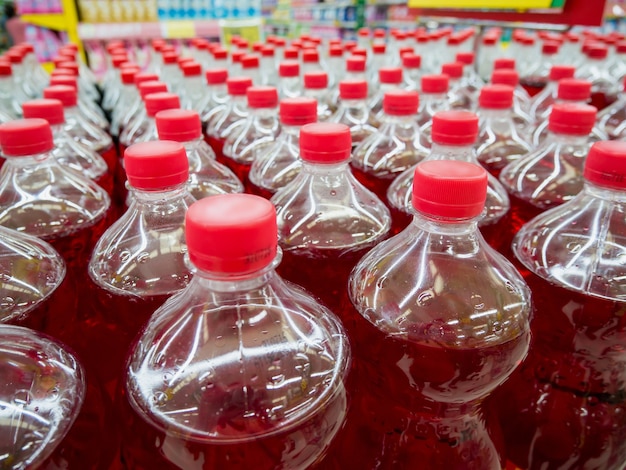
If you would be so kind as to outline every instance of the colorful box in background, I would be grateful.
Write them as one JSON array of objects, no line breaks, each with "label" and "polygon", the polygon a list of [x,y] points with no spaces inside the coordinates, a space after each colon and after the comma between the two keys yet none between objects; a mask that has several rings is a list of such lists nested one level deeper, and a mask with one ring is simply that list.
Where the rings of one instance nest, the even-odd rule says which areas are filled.
[{"label": "colorful box in background", "polygon": [[241,19],[261,17],[261,0],[157,0],[157,12],[159,20],[184,19]]},{"label": "colorful box in background", "polygon": [[61,0],[19,0],[15,2],[17,10],[19,14],[46,13],[62,13],[63,11]]},{"label": "colorful box in background", "polygon": [[28,25],[25,31],[26,41],[34,45],[36,57],[41,62],[47,62],[52,60],[58,53],[60,47],[68,42],[67,34],[64,32],[56,32],[48,29],[30,25]]}]

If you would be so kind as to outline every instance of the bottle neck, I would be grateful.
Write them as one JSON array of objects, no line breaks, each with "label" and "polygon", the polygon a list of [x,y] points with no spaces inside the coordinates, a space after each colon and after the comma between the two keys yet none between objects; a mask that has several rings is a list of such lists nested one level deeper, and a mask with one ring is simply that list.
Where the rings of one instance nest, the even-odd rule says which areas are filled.
[{"label": "bottle neck", "polygon": [[281,134],[279,135],[286,135],[292,137],[299,138],[299,134],[300,132],[301,126],[297,126],[291,125],[281,124]]},{"label": "bottle neck", "polygon": [[32,167],[44,164],[48,165],[53,163],[56,161],[53,157],[52,153],[53,149],[48,150],[48,151],[36,154],[24,156],[16,156],[2,155],[6,159],[6,163],[16,168],[25,168]]},{"label": "bottle neck", "polygon": [[367,111],[367,103],[365,99],[344,99],[342,98],[340,103],[342,107],[346,108],[355,109],[361,109]]},{"label": "bottle neck", "polygon": [[617,189],[608,188],[597,185],[588,181],[585,181],[585,191],[592,196],[598,198],[609,201],[614,202],[621,204],[626,204],[626,188],[621,190]]},{"label": "bottle neck", "polygon": [[503,121],[512,118],[512,114],[513,110],[511,108],[501,109],[480,108],[479,112],[481,117],[484,119],[496,120]]},{"label": "bottle neck", "polygon": [[169,188],[160,190],[153,190],[151,191],[135,188],[131,186],[130,188],[134,195],[134,199],[138,204],[151,205],[170,204],[172,201],[186,197],[189,194],[185,183]]},{"label": "bottle neck", "polygon": [[383,117],[384,122],[389,125],[395,125],[403,127],[409,127],[415,125],[416,121],[416,115],[412,114],[408,115],[390,115],[384,112]]},{"label": "bottle neck", "polygon": [[249,108],[250,114],[253,118],[260,119],[264,119],[273,117],[277,116],[278,112],[277,107],[273,107],[269,108]]},{"label": "bottle neck", "polygon": [[588,143],[589,134],[581,135],[571,135],[553,132],[548,129],[550,138],[550,142],[562,145],[584,146]]},{"label": "bottle neck", "polygon": [[347,172],[349,172],[349,160],[347,160],[342,162],[329,164],[313,163],[314,162],[303,161],[303,165],[302,169],[303,173],[304,173],[316,176],[333,177],[338,177],[343,175]]},{"label": "bottle neck", "polygon": [[422,232],[428,233],[429,237],[426,240],[428,247],[428,252],[432,254],[436,253],[440,253],[452,256],[461,254],[470,255],[475,254],[481,247],[482,238],[478,228],[478,223],[481,217],[458,219],[439,217],[439,218],[424,214],[416,211],[412,221],[412,227]]},{"label": "bottle neck", "polygon": [[446,144],[440,144],[433,142],[428,160],[453,160],[474,162],[475,158],[472,145],[458,145],[458,146]]}]

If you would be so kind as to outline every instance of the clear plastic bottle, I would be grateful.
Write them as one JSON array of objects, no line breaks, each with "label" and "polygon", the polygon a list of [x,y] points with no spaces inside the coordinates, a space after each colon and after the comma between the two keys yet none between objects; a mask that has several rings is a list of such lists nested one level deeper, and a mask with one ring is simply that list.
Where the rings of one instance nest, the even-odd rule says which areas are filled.
[{"label": "clear plastic bottle", "polygon": [[197,62],[192,61],[184,63],[181,68],[183,73],[182,85],[179,94],[182,109],[188,109],[200,112],[204,109],[202,107],[206,101],[207,90],[202,76],[202,66]]},{"label": "clear plastic bottle", "polygon": [[[133,194],[128,210],[99,238],[89,261],[88,271],[90,280],[83,293],[83,312],[89,319],[78,326],[80,344],[76,347],[89,370],[94,371],[105,385],[108,392],[113,395],[117,384],[122,377],[124,361],[131,342],[153,313],[171,295],[185,287],[191,278],[191,273],[184,261],[186,250],[184,219],[187,209],[195,200],[187,190],[189,166],[183,145],[176,142],[158,141],[135,144],[126,150],[124,158],[129,187]],[[107,350],[107,361],[102,360],[102,350]]]},{"label": "clear plastic bottle", "polygon": [[421,82],[420,104],[417,118],[417,122],[420,129],[422,147],[430,148],[432,144],[431,135],[432,119],[435,114],[440,111],[446,111],[450,109],[450,103],[448,99],[449,83],[449,79],[448,75],[443,74],[439,75],[422,75]]},{"label": "clear plastic bottle", "polygon": [[28,100],[26,97],[19,99],[17,95],[18,91],[15,87],[13,77],[12,66],[10,62],[0,61],[0,108],[6,116],[3,120],[6,121],[13,119],[17,119],[21,114],[21,103]]},{"label": "clear plastic bottle", "polygon": [[271,470],[277,468],[288,470],[311,468],[321,459],[344,421],[346,410],[345,380],[350,361],[350,352],[344,329],[334,315],[301,289],[282,280],[275,270],[281,259],[277,245],[276,212],[271,203],[257,196],[242,194],[216,196],[196,202],[187,212],[186,227],[190,263],[195,272],[188,287],[158,310],[132,349],[124,393],[127,413],[124,417],[123,460],[131,468],[191,468],[208,465],[215,468]]},{"label": "clear plastic bottle", "polygon": [[453,63],[447,63],[442,65],[442,74],[448,75],[449,79],[449,85],[450,89],[448,94],[448,98],[452,109],[471,111],[477,108],[478,96],[477,90],[474,87],[464,83],[463,76],[464,64],[457,62]]},{"label": "clear plastic bottle", "polygon": [[531,97],[539,93],[548,83],[551,69],[557,59],[560,45],[556,42],[552,41],[547,41],[542,44],[540,60],[532,62],[532,65],[525,69],[520,65],[520,70],[526,70],[520,81]]},{"label": "clear plastic bottle", "polygon": [[624,90],[615,102],[606,108],[599,112],[597,118],[598,122],[597,127],[603,132],[612,140],[623,140],[626,136],[626,82],[624,85]]},{"label": "clear plastic bottle", "polygon": [[145,142],[159,140],[158,133],[156,126],[155,117],[158,112],[169,109],[180,109],[180,100],[178,95],[168,92],[148,93],[144,98],[146,113],[145,117],[134,126],[129,133],[128,137],[127,148],[136,143],[141,142]]},{"label": "clear plastic bottle", "polygon": [[615,50],[614,59],[609,67],[609,72],[615,82],[619,83],[623,82],[626,75],[626,41],[618,41],[616,45]]},{"label": "clear plastic bottle", "polygon": [[336,107],[331,103],[329,85],[328,73],[324,71],[306,73],[303,78],[304,86],[304,96],[315,99],[317,103],[317,120],[321,122],[329,121],[336,111]]},{"label": "clear plastic bottle", "polygon": [[461,51],[456,54],[455,61],[464,64],[463,75],[463,83],[476,93],[486,84],[478,75],[475,68],[475,56],[474,52],[469,52]]},{"label": "clear plastic bottle", "polygon": [[413,468],[418,461],[420,468],[439,469],[477,468],[494,470],[503,468],[504,458],[497,422],[484,402],[497,386],[504,382],[526,355],[529,341],[530,291],[514,267],[486,244],[477,227],[484,206],[487,187],[487,172],[478,165],[455,161],[430,161],[419,163],[415,170],[414,215],[412,223],[401,233],[373,248],[353,269],[348,288],[353,307],[352,329],[355,347],[355,376],[349,390],[354,392],[345,430],[337,443],[340,468]]},{"label": "clear plastic bottle", "polygon": [[365,80],[344,80],[338,84],[341,99],[337,111],[330,121],[347,125],[350,129],[352,137],[352,144],[354,147],[371,135],[376,133],[378,122],[367,104],[368,86]]},{"label": "clear plastic bottle", "polygon": [[261,49],[260,54],[261,52],[261,85],[272,86],[278,86],[278,80],[275,55],[275,48],[270,45],[264,45]]},{"label": "clear plastic bottle", "polygon": [[215,154],[202,137],[202,128],[200,118],[197,112],[190,110],[171,109],[158,112],[155,117],[159,138],[161,140],[180,142],[184,145],[189,163],[189,178],[187,182],[188,191],[197,199],[222,194],[243,192],[244,188],[242,184],[231,170],[216,161]]},{"label": "clear plastic bottle", "polygon": [[351,133],[346,125],[334,123],[316,123],[303,126],[300,131],[300,157],[303,161],[300,174],[270,199],[276,205],[280,246],[283,250],[283,261],[279,267],[279,272],[284,278],[304,287],[321,299],[329,308],[343,318],[347,300],[346,287],[350,271],[363,255],[388,235],[391,223],[390,213],[382,201],[358,182],[350,170],[349,163],[351,156]]},{"label": "clear plastic bottle", "polygon": [[524,135],[520,134],[513,118],[514,88],[506,85],[486,85],[481,90],[479,97],[479,104],[478,113],[480,124],[478,137],[475,147],[478,161],[493,175],[497,178],[502,168],[510,163],[535,149]]},{"label": "clear plastic bottle", "polygon": [[225,110],[229,97],[226,84],[228,77],[228,72],[226,68],[220,69],[210,69],[205,72],[205,76],[207,84],[205,98],[204,102],[200,104],[200,113],[203,127],[207,125],[210,121],[214,119],[213,117]]},{"label": "clear plastic bottle", "polygon": [[495,85],[505,85],[514,87],[513,119],[518,129],[522,134],[527,135],[532,132],[535,121],[530,114],[531,104],[531,98],[527,91],[519,84],[519,75],[514,69],[498,69],[493,72],[491,83]]},{"label": "clear plastic bottle", "polygon": [[138,90],[135,84],[135,77],[140,73],[140,69],[136,68],[130,68],[121,71],[122,89],[119,102],[113,110],[111,114],[111,122],[109,130],[112,136],[118,137],[122,128],[122,123],[124,116],[131,112],[132,107],[140,97]]},{"label": "clear plastic bottle", "polygon": [[305,73],[312,72],[321,71],[322,69],[320,62],[320,58],[319,53],[316,49],[304,49],[302,52],[302,74],[304,75]]},{"label": "clear plastic bottle", "polygon": [[290,60],[288,61],[284,61],[279,64],[278,73],[278,89],[280,99],[297,97],[302,95],[302,86],[300,78],[300,64],[296,61]]},{"label": "clear plastic bottle", "polygon": [[383,113],[383,102],[385,94],[389,91],[400,89],[403,85],[403,69],[399,67],[383,67],[378,70],[378,88],[374,93],[368,104],[369,107],[376,120],[379,124]]},{"label": "clear plastic bottle", "polygon": [[[33,44],[27,43],[22,43],[18,46],[24,51],[24,68],[32,84],[34,90],[37,96],[41,96],[44,88],[48,85],[49,76],[40,63],[35,53],[35,48]],[[75,61],[76,59],[77,48],[72,47],[72,44],[68,44],[59,49],[59,54],[68,55]]]},{"label": "clear plastic bottle", "polygon": [[395,177],[428,156],[429,150],[422,145],[419,127],[416,121],[416,117],[419,103],[419,97],[417,91],[398,90],[386,91],[384,96],[383,111],[379,130],[365,139],[354,149],[351,164],[352,172],[359,181],[382,200],[386,201],[388,187]]},{"label": "clear plastic bottle", "polygon": [[557,99],[558,85],[560,80],[568,78],[573,78],[576,70],[574,66],[568,65],[553,65],[550,70],[549,80],[543,90],[533,97],[530,111],[530,115],[536,120],[542,121],[547,119],[549,115],[551,106]]},{"label": "clear plastic bottle", "polygon": [[247,88],[246,94],[249,113],[241,125],[231,131],[226,138],[223,148],[223,155],[227,165],[237,176],[246,185],[251,164],[258,154],[262,152],[275,141],[281,130],[277,112],[278,102],[278,93],[276,88],[272,87],[254,86]]},{"label": "clear plastic bottle", "polygon": [[112,73],[107,82],[108,84],[103,95],[102,108],[109,112],[113,109],[119,100],[121,89],[121,84],[120,67],[124,64],[128,62],[128,57],[126,53],[122,54],[116,54],[111,57],[111,62],[113,66]]},{"label": "clear plastic bottle", "polygon": [[478,57],[478,74],[483,81],[487,82],[493,71],[494,60],[500,55],[500,50],[497,37],[493,35],[486,35],[481,38],[481,44]]},{"label": "clear plastic bottle", "polygon": [[528,358],[494,398],[504,432],[510,460],[521,468],[591,468],[622,469],[626,458],[626,405],[623,393],[626,369],[623,282],[625,271],[619,260],[625,249],[624,233],[626,145],[621,142],[597,142],[591,148],[585,162],[584,183],[579,194],[562,205],[534,218],[521,228],[514,241],[513,250],[523,275],[533,291],[534,307],[531,345]]},{"label": "clear plastic bottle", "polygon": [[617,83],[609,73],[607,65],[608,50],[607,46],[597,44],[589,47],[586,53],[586,60],[576,74],[576,78],[586,80],[592,82],[591,100],[591,104],[599,110],[602,110],[614,102],[617,98],[619,91],[619,87]]},{"label": "clear plastic bottle", "polygon": [[312,98],[301,97],[299,98],[287,98],[280,101],[279,108],[281,131],[274,143],[259,152],[252,163],[248,177],[249,181],[249,192],[268,198],[291,182],[300,173],[302,166],[302,161],[299,157],[300,151],[299,135],[301,126],[317,122],[317,102]]},{"label": "clear plastic bottle", "polygon": [[[442,160],[453,160],[469,162],[480,166],[475,151],[473,147],[476,143],[479,130],[479,119],[474,113],[463,111],[439,111],[433,118],[433,124],[431,129],[432,141],[431,151],[425,161]],[[500,238],[500,221],[504,220],[510,206],[507,192],[493,175],[489,174],[487,196],[484,213],[478,223],[484,237],[493,246],[498,246]],[[387,195],[387,199],[392,209],[392,214],[394,221],[394,233],[398,233],[410,223],[412,214],[412,203],[414,166],[400,174],[390,185]]]},{"label": "clear plastic bottle", "polygon": [[549,135],[545,142],[533,152],[511,163],[502,170],[499,179],[509,193],[511,201],[511,221],[507,230],[503,230],[501,239],[505,240],[504,246],[508,248],[511,241],[523,224],[544,211],[568,201],[576,196],[583,187],[583,166],[591,144],[589,137],[595,122],[597,112],[596,108],[586,105],[558,103],[553,105],[548,124]]},{"label": "clear plastic bottle", "polygon": [[343,57],[343,48],[340,46],[330,46],[328,51],[327,68],[329,75],[329,88],[334,91],[337,87],[339,82],[344,79],[346,67]]},{"label": "clear plastic bottle", "polygon": [[406,89],[411,90],[420,91],[420,87],[422,74],[422,67],[421,69],[422,60],[422,56],[412,53],[406,53],[401,56],[401,62]]},{"label": "clear plastic bottle", "polygon": [[[78,81],[78,87],[91,101],[98,102],[100,99],[100,93],[96,87],[95,83],[88,78],[89,72],[87,67],[82,64],[77,63],[75,59],[71,61],[65,61],[58,64],[58,69],[67,70],[71,71]],[[129,62],[126,64],[135,65]]]},{"label": "clear plastic bottle", "polygon": [[251,78],[253,82],[253,86],[261,84],[261,79],[260,60],[257,55],[249,54],[245,54],[241,59],[241,67],[242,69],[241,74]]}]

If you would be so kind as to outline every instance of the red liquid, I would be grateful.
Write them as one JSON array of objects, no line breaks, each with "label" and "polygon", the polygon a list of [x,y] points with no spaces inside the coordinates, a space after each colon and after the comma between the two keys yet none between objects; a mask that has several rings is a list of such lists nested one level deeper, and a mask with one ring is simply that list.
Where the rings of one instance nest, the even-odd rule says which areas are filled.
[{"label": "red liquid", "polygon": [[104,149],[99,150],[98,152],[103,158],[106,162],[110,173],[113,174],[115,173],[118,162],[118,153],[116,148],[113,144],[108,147]]},{"label": "red liquid", "polygon": [[[201,443],[171,435],[147,423],[129,404],[125,394],[121,394],[120,401],[122,409],[122,460],[126,469],[141,470],[163,470],[184,468],[210,470],[224,469],[233,470],[249,470],[300,469],[327,468],[319,464],[328,448],[339,427],[343,424],[345,416],[345,393],[338,393],[325,404],[312,413],[296,427],[265,437],[261,436],[246,439],[236,443]],[[217,428],[230,427],[227,431],[235,435],[243,434],[239,423],[231,422],[226,415],[219,420],[212,418]],[[270,422],[250,423],[252,428],[261,428],[270,434],[273,430]],[[225,400],[229,399],[228,390],[217,390],[225,395]],[[266,410],[252,410],[257,412],[262,416]]]},{"label": "red liquid", "polygon": [[270,200],[275,193],[272,192],[263,188],[261,188],[255,185],[248,179],[244,184],[244,188],[245,192],[263,197]]},{"label": "red liquid", "polygon": [[617,100],[617,95],[613,95],[602,92],[592,92],[591,97],[590,104],[595,107],[600,111],[609,106]]},{"label": "red liquid", "polygon": [[510,245],[513,235],[509,236],[509,231],[511,227],[511,220],[512,216],[510,211],[509,211],[495,223],[487,224],[479,224],[479,228],[482,235],[490,246],[501,253],[510,253]]},{"label": "red liquid", "polygon": [[382,201],[389,207],[391,207],[387,200],[387,191],[394,179],[394,177],[388,178],[380,178],[351,166],[351,171],[358,181],[368,189],[378,196],[378,198]]},{"label": "red liquid", "polygon": [[390,233],[392,236],[397,234],[404,230],[413,220],[413,216],[407,212],[399,210],[391,206],[390,207],[390,212],[392,220],[391,228]]},{"label": "red liquid", "polygon": [[473,349],[453,349],[419,340],[420,330],[430,328],[427,324],[404,337],[393,337],[378,329],[368,321],[356,313],[358,319],[353,343],[356,357],[353,373],[355,377],[349,389],[352,400],[346,427],[338,437],[337,452],[327,458],[334,464],[332,468],[387,469],[485,469],[502,467],[504,462],[497,423],[482,403],[483,398],[507,377],[522,358],[529,340],[525,334],[500,345]]},{"label": "red liquid", "polygon": [[540,92],[546,86],[549,81],[547,77],[526,77],[528,78],[521,79],[520,83],[525,90],[527,91],[531,98]]},{"label": "red liquid", "polygon": [[548,209],[542,209],[531,204],[513,195],[509,194],[510,202],[510,209],[501,224],[496,225],[500,231],[500,236],[496,245],[492,245],[509,260],[513,262],[514,258],[511,249],[511,244],[515,236],[522,226],[530,220]]},{"label": "red liquid", "polygon": [[222,163],[230,169],[244,185],[244,187],[249,184],[248,182],[249,180],[248,175],[251,168],[251,162],[247,163],[240,163],[228,157],[223,156],[223,161]]},{"label": "red liquid", "polygon": [[223,147],[225,143],[225,139],[220,139],[209,135],[205,135],[205,140],[213,150],[216,156],[216,160],[220,163],[227,165],[226,160],[223,154]]},{"label": "red liquid", "polygon": [[95,182],[107,192],[110,196],[113,196],[114,186],[114,177],[112,173],[108,171],[97,179]]},{"label": "red liquid", "polygon": [[533,337],[529,356],[522,366],[494,396],[494,404],[498,405],[510,460],[522,468],[538,469],[543,468],[620,468],[626,461],[626,317],[626,304],[584,295],[552,284],[523,269],[524,275],[533,292],[535,312],[531,325]]}]

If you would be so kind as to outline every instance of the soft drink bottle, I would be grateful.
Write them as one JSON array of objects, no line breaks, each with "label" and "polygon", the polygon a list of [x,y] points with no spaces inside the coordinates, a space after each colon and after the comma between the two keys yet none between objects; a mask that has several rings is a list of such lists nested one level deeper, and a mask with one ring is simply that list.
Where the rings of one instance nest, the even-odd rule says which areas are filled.
[{"label": "soft drink bottle", "polygon": [[528,68],[522,68],[520,63],[520,70],[526,70],[525,74],[521,79],[522,84],[531,97],[539,93],[548,83],[551,69],[557,59],[559,48],[559,43],[552,41],[547,41],[542,44],[540,59]]},{"label": "soft drink bottle", "polygon": [[624,270],[620,260],[625,250],[624,219],[626,145],[621,142],[599,142],[593,144],[585,161],[584,176],[585,182],[579,194],[567,202],[534,218],[521,228],[514,241],[513,250],[525,278],[533,292],[534,312],[532,323],[532,340],[528,358],[494,397],[504,432],[509,459],[522,468],[581,468],[621,469],[626,461],[626,405],[623,393],[626,367],[623,284]]},{"label": "soft drink bottle", "polygon": [[[140,72],[134,76],[133,80],[136,90],[136,92],[132,98],[126,104],[127,108],[125,110],[123,106],[116,108],[113,112],[112,119],[116,119],[116,114],[120,113],[119,120],[118,142],[120,140],[124,130],[136,119],[136,115],[144,109],[143,101],[141,94],[141,87],[143,83],[150,82],[158,82],[158,75],[150,73]],[[167,87],[163,82],[160,90],[167,91]],[[111,129],[113,132],[114,125],[112,122]]]},{"label": "soft drink bottle", "polygon": [[367,62],[365,57],[353,55],[348,57],[345,62],[345,71],[344,80],[367,80]]},{"label": "soft drink bottle", "polygon": [[598,113],[598,128],[608,136],[611,140],[623,140],[626,135],[626,82],[624,85],[624,90],[615,102]]},{"label": "soft drink bottle", "polygon": [[475,68],[475,56],[474,52],[469,52],[461,51],[456,54],[455,61],[464,64],[463,73],[463,82],[475,92],[477,92],[486,84],[478,75]]},{"label": "soft drink bottle", "polygon": [[253,86],[261,84],[261,79],[260,60],[258,56],[253,54],[245,54],[241,59],[241,75],[246,76],[251,78],[253,82]]},{"label": "soft drink bottle", "polygon": [[481,79],[486,82],[492,74],[493,71],[494,61],[500,54],[499,41],[497,36],[491,35],[486,35],[481,38],[481,46],[479,50],[478,61],[478,73]]},{"label": "soft drink bottle", "polygon": [[626,76],[626,41],[618,41],[616,45],[615,50],[614,59],[609,67],[609,71],[614,81],[621,84]]},{"label": "soft drink bottle", "polygon": [[305,73],[312,72],[323,71],[322,67],[320,63],[320,59],[319,52],[315,49],[304,49],[302,53],[302,74],[304,75]]},{"label": "soft drink bottle", "polygon": [[346,66],[343,57],[343,49],[340,44],[336,46],[329,46],[327,62],[327,70],[329,74],[329,88],[334,91],[337,87],[339,82],[344,79]]},{"label": "soft drink bottle", "polygon": [[216,161],[215,154],[202,137],[202,128],[200,118],[197,112],[190,110],[171,109],[158,112],[155,116],[159,139],[178,142],[184,144],[189,164],[189,176],[187,187],[190,193],[197,199],[220,194],[244,192],[244,187],[231,170]]},{"label": "soft drink bottle", "polygon": [[[479,165],[474,147],[476,143],[479,130],[479,119],[473,112],[458,111],[443,111],[438,113],[433,117],[432,134],[432,147],[426,161],[437,160],[454,160],[470,162]],[[488,178],[487,198],[484,207],[484,214],[478,223],[484,237],[493,246],[498,246],[502,222],[506,221],[505,217],[510,205],[506,191],[495,177],[489,173]],[[400,174],[390,185],[387,195],[387,199],[391,207],[394,220],[394,233],[397,233],[409,224],[413,213],[412,209],[413,179],[415,168],[413,167]]]},{"label": "soft drink bottle", "polygon": [[280,63],[278,69],[278,90],[280,99],[297,97],[302,95],[302,85],[300,79],[300,65],[298,61],[288,60]]},{"label": "soft drink bottle", "polygon": [[109,130],[110,134],[115,137],[119,137],[122,126],[123,117],[131,111],[131,108],[140,97],[138,90],[135,84],[135,77],[140,73],[141,73],[139,68],[129,68],[122,70],[121,75],[122,89],[121,87],[120,99],[116,106],[111,113],[111,122]]},{"label": "soft drink bottle", "polygon": [[226,165],[227,161],[223,154],[223,149],[226,139],[231,132],[242,126],[249,113],[247,105],[246,94],[247,89],[252,86],[252,80],[248,77],[231,77],[227,79],[228,99],[224,110],[213,115],[207,123],[205,132],[207,141],[216,154],[217,161]]},{"label": "soft drink bottle", "polygon": [[475,468],[496,470],[503,468],[504,458],[496,421],[484,401],[513,371],[527,353],[529,338],[530,291],[515,268],[485,242],[477,227],[484,206],[487,186],[487,172],[477,164],[455,161],[428,161],[416,165],[413,199],[414,220],[403,232],[373,248],[357,265],[351,275],[348,289],[353,306],[355,358],[350,390],[352,401],[345,429],[337,440],[339,468],[405,468],[452,469]]},{"label": "soft drink bottle", "polygon": [[422,146],[429,148],[432,144],[431,135],[432,119],[435,114],[440,111],[446,111],[450,109],[450,103],[448,99],[449,83],[449,75],[441,74],[439,75],[423,75],[421,78],[421,88],[419,108],[417,118],[418,127],[420,127],[421,141]]},{"label": "soft drink bottle", "polygon": [[[88,78],[87,77],[88,73],[83,72],[88,69],[82,64],[77,63],[75,59],[71,61],[66,61],[58,63],[58,69],[65,71],[71,71],[72,75],[77,78],[78,83],[78,87],[85,96],[93,102],[98,102],[100,99],[100,93],[96,87],[95,83]],[[104,115],[103,110],[99,110],[100,115]]]},{"label": "soft drink bottle", "polygon": [[575,67],[570,65],[553,65],[550,70],[549,79],[544,89],[532,98],[532,103],[530,113],[534,119],[542,121],[548,118],[552,104],[557,101],[558,84],[560,80],[574,77]]},{"label": "soft drink bottle", "polygon": [[200,107],[206,102],[207,91],[203,81],[201,65],[198,62],[190,61],[183,64],[181,68],[183,73],[182,85],[179,94],[180,96],[181,108],[193,110],[200,112],[204,109]]},{"label": "soft drink bottle", "polygon": [[319,71],[317,72],[311,72],[304,74],[303,80],[304,82],[304,96],[315,99],[317,103],[317,120],[321,122],[329,121],[336,111],[336,106],[333,105],[330,98],[328,73],[324,71]]},{"label": "soft drink bottle", "polygon": [[368,103],[368,105],[379,126],[383,112],[383,102],[385,94],[390,91],[399,89],[403,87],[403,70],[399,67],[384,67],[378,70],[378,88]]},{"label": "soft drink bottle", "polygon": [[401,62],[405,84],[404,89],[420,91],[421,89],[421,79],[423,72],[421,66],[422,60],[422,56],[412,53],[406,53],[401,56]]},{"label": "soft drink bottle", "polygon": [[261,58],[260,56],[261,78],[261,85],[272,86],[278,86],[278,80],[275,56],[275,50],[274,46],[267,44],[269,45],[263,45],[260,50]]},{"label": "soft drink bottle", "polygon": [[126,53],[122,54],[116,54],[111,57],[111,62],[113,66],[113,72],[107,81],[107,87],[103,95],[102,106],[103,109],[109,112],[115,107],[120,98],[121,88],[121,84],[120,67],[129,61]]},{"label": "soft drink bottle", "polygon": [[53,156],[54,142],[50,125],[45,119],[22,119],[0,125],[0,147],[6,162],[0,170],[0,225],[39,237],[49,242],[67,262],[68,274],[73,280],[84,275],[88,256],[96,241],[106,228],[110,199],[104,189],[75,171],[62,167]]},{"label": "soft drink bottle", "polygon": [[480,90],[478,115],[480,120],[480,125],[478,137],[475,147],[478,161],[492,174],[497,178],[502,168],[509,163],[531,152],[534,148],[527,140],[526,136],[520,133],[513,119],[514,88],[506,85],[486,85]]},{"label": "soft drink bottle", "polygon": [[585,61],[576,74],[576,78],[586,80],[592,82],[591,100],[591,104],[599,110],[602,110],[614,102],[617,98],[619,91],[619,86],[608,71],[607,64],[608,50],[607,46],[599,44],[594,44],[587,49]]},{"label": "soft drink bottle", "polygon": [[[183,261],[187,251],[184,230],[184,217],[188,208],[195,200],[187,189],[189,166],[183,145],[177,142],[157,141],[135,144],[126,150],[124,159],[129,188],[133,195],[128,209],[99,239],[89,261],[88,270],[90,281],[83,294],[83,320],[77,327],[80,344],[76,347],[89,370],[96,372],[112,396],[123,371],[124,360],[131,342],[155,310],[170,296],[186,286],[192,274]],[[106,361],[102,356],[103,349],[107,351]]]},{"label": "soft drink bottle", "polygon": [[[42,96],[43,90],[48,84],[49,76],[40,64],[35,52],[35,48],[33,44],[27,43],[23,43],[18,46],[24,51],[24,58],[23,62],[25,71],[31,81],[33,88],[38,96]],[[76,53],[77,49],[72,48],[73,45],[68,44],[59,50],[59,54],[70,54],[74,61],[76,59]]]},{"label": "soft drink bottle", "polygon": [[23,102],[37,97],[36,91],[33,88],[31,83],[28,79],[26,73],[23,63],[24,57],[23,51],[13,48],[4,54],[11,64],[12,68],[12,74],[15,92],[15,97],[19,106]]},{"label": "soft drink bottle", "polygon": [[395,177],[428,156],[429,150],[422,145],[419,127],[416,121],[419,99],[417,91],[398,90],[386,91],[384,96],[383,111],[379,130],[365,139],[355,148],[351,162],[352,171],[358,180],[367,188],[379,197],[382,201],[386,201],[387,189]]},{"label": "soft drink bottle", "polygon": [[300,173],[302,166],[302,161],[299,156],[300,152],[299,134],[303,125],[317,122],[317,102],[312,98],[299,97],[301,98],[287,98],[280,101],[279,108],[281,131],[274,143],[268,146],[258,153],[252,162],[248,176],[249,184],[249,192],[268,198],[291,182]]},{"label": "soft drink bottle", "polygon": [[509,247],[511,241],[521,226],[542,212],[568,201],[577,195],[583,187],[583,166],[591,144],[589,137],[595,122],[597,111],[594,107],[587,105],[557,103],[553,105],[548,124],[549,135],[545,142],[534,151],[506,166],[502,171],[499,178],[509,194],[511,202],[511,221],[508,228],[504,229],[501,235],[504,241],[504,246]]},{"label": "soft drink bottle", "polygon": [[226,164],[237,176],[240,180],[246,184],[250,167],[257,155],[274,142],[276,138],[281,131],[280,122],[277,115],[278,99],[278,93],[276,88],[272,87],[254,86],[247,88],[246,94],[249,113],[242,124],[231,131],[226,138],[222,151]]},{"label": "soft drink bottle", "polygon": [[519,74],[514,69],[495,69],[491,78],[491,83],[495,85],[506,85],[514,88],[513,109],[513,119],[519,131],[524,135],[528,135],[532,132],[535,121],[530,113],[531,105],[531,98],[528,93],[519,83]]},{"label": "soft drink bottle", "polygon": [[144,118],[136,123],[128,134],[128,140],[124,143],[128,147],[139,142],[144,142],[158,140],[158,130],[157,132],[155,117],[158,112],[169,109],[180,109],[180,100],[178,95],[167,92],[158,92],[145,95],[143,99],[145,106],[146,113]]},{"label": "soft drink bottle", "polygon": [[376,196],[359,183],[350,171],[351,135],[348,126],[334,123],[317,123],[304,125],[300,131],[300,157],[303,161],[301,173],[273,196],[271,201],[276,205],[279,231],[279,241],[283,251],[283,261],[278,272],[287,279],[304,287],[321,299],[331,310],[341,315],[347,301],[346,287],[349,274],[356,263],[368,250],[387,237],[391,223],[388,209]]},{"label": "soft drink bottle", "polygon": [[199,106],[201,118],[204,128],[210,120],[212,120],[215,115],[219,114],[225,110],[229,97],[226,84],[228,76],[228,71],[225,67],[221,69],[210,69],[205,72],[206,84],[206,92],[204,100]]},{"label": "soft drink bottle", "polygon": [[16,90],[13,78],[12,64],[7,61],[0,61],[0,108],[5,116],[2,121],[6,122],[12,119],[17,119],[21,114],[21,103],[28,100],[25,96],[20,100],[16,95]]},{"label": "soft drink bottle", "polygon": [[451,108],[455,109],[471,111],[476,109],[478,100],[478,90],[473,85],[466,83],[463,77],[464,64],[459,62],[448,63],[443,64],[441,73],[449,76],[449,86],[450,88],[448,96]]},{"label": "soft drink bottle", "polygon": [[280,262],[280,251],[277,247],[276,212],[271,203],[261,197],[245,194],[229,194],[206,198],[194,204],[187,213],[186,228],[190,262],[195,273],[188,287],[170,300],[155,313],[134,346],[129,359],[125,391],[126,414],[123,421],[123,461],[130,468],[156,468],[301,469],[314,467],[324,455],[344,421],[346,410],[345,380],[350,361],[350,351],[345,331],[334,315],[301,289],[283,280],[275,271]]},{"label": "soft drink bottle", "polygon": [[378,131],[377,127],[378,123],[374,115],[371,111],[367,103],[368,85],[365,80],[356,81],[352,80],[344,80],[339,83],[340,101],[337,111],[330,121],[336,123],[347,125],[350,129],[352,137],[352,145],[355,146]]},{"label": "soft drink bottle", "polygon": [[159,75],[159,79],[165,83],[170,90],[174,90],[173,86],[177,86],[179,79],[179,75],[180,73],[177,62],[179,57],[177,53],[170,51],[162,53],[162,64],[161,71]]}]

